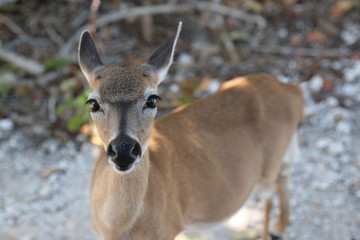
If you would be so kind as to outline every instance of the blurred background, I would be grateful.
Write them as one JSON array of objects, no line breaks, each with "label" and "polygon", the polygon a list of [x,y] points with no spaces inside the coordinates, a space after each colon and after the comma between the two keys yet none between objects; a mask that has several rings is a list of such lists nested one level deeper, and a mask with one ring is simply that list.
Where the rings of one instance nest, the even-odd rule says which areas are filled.
[{"label": "blurred background", "polygon": [[[334,239],[355,240],[360,238],[360,107],[360,0],[200,0],[151,0],[121,1],[81,0],[43,1],[0,0],[0,239],[97,239],[90,222],[89,195],[92,168],[97,154],[98,140],[94,134],[88,110],[84,105],[90,89],[77,64],[77,45],[81,30],[90,29],[96,41],[104,63],[142,63],[164,39],[176,32],[178,21],[183,21],[183,29],[178,45],[174,64],[160,90],[159,116],[164,115],[177,106],[189,103],[214,92],[222,82],[240,75],[263,72],[271,73],[283,81],[301,84],[306,98],[304,123],[300,129],[301,161],[292,163],[290,186],[291,224],[286,232],[286,239]],[[235,218],[215,231],[216,239],[257,239],[261,230],[261,205],[254,195]],[[186,239],[205,239],[191,233]],[[275,207],[273,218],[278,214]]]}]

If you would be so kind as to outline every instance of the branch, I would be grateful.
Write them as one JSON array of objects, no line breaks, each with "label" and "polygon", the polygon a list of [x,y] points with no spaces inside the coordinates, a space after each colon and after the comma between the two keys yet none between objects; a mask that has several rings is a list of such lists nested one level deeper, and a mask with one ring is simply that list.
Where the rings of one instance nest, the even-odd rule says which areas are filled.
[{"label": "branch", "polygon": [[256,24],[260,29],[264,29],[266,26],[266,22],[264,18],[260,16],[246,13],[246,12],[237,9],[229,8],[223,5],[215,3],[203,2],[197,2],[196,5],[197,10],[208,11],[209,11],[234,18],[242,20],[248,22]]},{"label": "branch", "polygon": [[17,1],[15,0],[0,0],[0,7],[1,7],[7,4],[12,3]]},{"label": "branch", "polygon": [[92,2],[90,8],[90,13],[88,19],[88,24],[90,29],[89,29],[91,34],[95,37],[96,31],[96,26],[95,24],[99,7],[101,3],[101,0],[92,0]]},{"label": "branch", "polygon": [[[205,11],[209,11],[226,16],[239,19],[248,22],[256,24],[261,29],[265,28],[266,24],[265,19],[260,16],[249,14],[240,10],[236,9],[229,8],[219,4],[214,3],[202,2],[196,2],[193,4],[166,4],[150,6],[143,6],[139,7],[127,8],[123,7],[118,11],[104,16],[97,19],[95,23],[96,27],[100,28],[112,23],[120,21],[124,19],[137,17],[149,15],[162,14],[185,12],[190,12],[196,10]],[[86,29],[89,25],[85,25],[78,30],[67,42],[60,50],[59,53],[60,57],[67,58],[75,42],[79,37],[82,31]]]},{"label": "branch", "polygon": [[18,25],[9,18],[2,14],[0,14],[0,23],[2,23],[6,25],[10,30],[21,38],[25,40],[27,40],[31,39]]},{"label": "branch", "polygon": [[[291,56],[300,55],[310,57],[336,57],[351,56],[351,52],[347,49],[325,49],[303,48],[299,48],[283,46],[271,46],[267,45],[251,46],[247,45],[242,47],[245,49],[249,49],[250,51],[264,53],[282,55],[287,55]],[[241,45],[240,48],[242,48]]]},{"label": "branch", "polygon": [[41,76],[36,79],[36,82],[38,85],[43,87],[49,85],[54,81],[58,79],[64,78],[70,72],[70,68],[68,67],[66,67],[61,69],[47,73]]},{"label": "branch", "polygon": [[29,59],[14,52],[0,48],[0,59],[2,59],[22,69],[23,69],[29,73],[36,75],[42,74],[45,70],[44,66],[38,62],[31,59]]}]

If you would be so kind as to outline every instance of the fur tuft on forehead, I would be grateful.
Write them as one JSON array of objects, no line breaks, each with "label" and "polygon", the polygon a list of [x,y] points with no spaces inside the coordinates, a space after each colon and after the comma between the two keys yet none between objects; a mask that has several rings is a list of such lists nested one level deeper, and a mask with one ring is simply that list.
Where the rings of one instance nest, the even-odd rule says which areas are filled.
[{"label": "fur tuft on forehead", "polygon": [[139,66],[126,66],[118,64],[113,64],[104,69],[100,74],[97,80],[98,80],[99,94],[100,92],[101,97],[110,102],[128,102],[133,101],[139,99],[143,95],[146,85],[146,81],[148,77],[140,70]]}]

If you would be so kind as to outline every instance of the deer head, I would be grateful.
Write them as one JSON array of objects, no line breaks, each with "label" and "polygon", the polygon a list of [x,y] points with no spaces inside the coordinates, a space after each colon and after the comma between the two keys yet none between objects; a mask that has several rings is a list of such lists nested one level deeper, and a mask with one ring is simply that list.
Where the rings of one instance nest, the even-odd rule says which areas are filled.
[{"label": "deer head", "polygon": [[114,170],[119,173],[127,173],[132,171],[136,164],[140,162],[143,155],[147,150],[153,121],[157,111],[157,107],[156,103],[160,98],[157,93],[157,87],[164,79],[173,60],[175,48],[181,29],[182,23],[180,22],[176,34],[161,44],[151,56],[147,62],[141,65],[126,65],[114,64],[107,66],[103,64],[97,52],[96,47],[91,35],[87,30],[83,32],[80,40],[78,58],[81,69],[93,91],[89,95],[87,103],[90,108],[92,118],[96,126],[98,134],[101,139],[107,155],[109,163],[113,165]]}]

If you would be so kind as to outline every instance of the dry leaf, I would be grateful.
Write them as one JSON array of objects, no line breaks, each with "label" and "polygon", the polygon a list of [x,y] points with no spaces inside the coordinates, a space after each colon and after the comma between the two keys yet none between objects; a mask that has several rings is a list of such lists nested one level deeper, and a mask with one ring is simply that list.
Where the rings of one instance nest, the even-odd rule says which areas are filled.
[{"label": "dry leaf", "polygon": [[340,17],[345,15],[351,10],[354,5],[354,2],[350,0],[340,0],[342,1],[337,1],[329,10],[329,15],[336,17]]},{"label": "dry leaf", "polygon": [[315,30],[311,31],[307,34],[307,40],[309,41],[323,43],[326,41],[326,36],[320,32],[319,32]]}]

